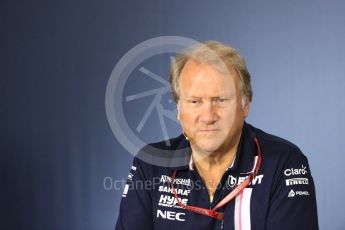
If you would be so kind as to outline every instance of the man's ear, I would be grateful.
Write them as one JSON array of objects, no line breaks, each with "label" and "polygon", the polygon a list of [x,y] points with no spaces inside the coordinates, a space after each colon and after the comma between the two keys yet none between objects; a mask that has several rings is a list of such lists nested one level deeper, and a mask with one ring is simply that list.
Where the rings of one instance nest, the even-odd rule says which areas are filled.
[{"label": "man's ear", "polygon": [[250,107],[250,101],[245,97],[243,97],[242,100],[242,106],[245,118],[249,115]]},{"label": "man's ear", "polygon": [[177,120],[181,121],[180,120],[180,113],[179,104],[177,101]]}]

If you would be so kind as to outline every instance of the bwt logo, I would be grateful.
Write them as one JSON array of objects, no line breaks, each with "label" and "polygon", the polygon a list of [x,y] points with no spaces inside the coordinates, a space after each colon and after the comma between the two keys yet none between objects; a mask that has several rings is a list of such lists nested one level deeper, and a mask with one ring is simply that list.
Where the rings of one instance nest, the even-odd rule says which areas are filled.
[{"label": "bwt logo", "polygon": [[[235,177],[231,175],[228,178],[228,179],[227,183],[229,187],[233,188],[233,187],[238,185],[242,183],[248,176],[242,177]],[[250,184],[251,185],[261,184],[262,180],[262,179],[264,175],[257,175],[252,181]]]},{"label": "bwt logo", "polygon": [[181,222],[185,221],[185,217],[184,219],[185,213],[180,213],[169,211],[162,211],[158,209],[157,212],[157,218],[161,218],[165,219],[181,221]]}]

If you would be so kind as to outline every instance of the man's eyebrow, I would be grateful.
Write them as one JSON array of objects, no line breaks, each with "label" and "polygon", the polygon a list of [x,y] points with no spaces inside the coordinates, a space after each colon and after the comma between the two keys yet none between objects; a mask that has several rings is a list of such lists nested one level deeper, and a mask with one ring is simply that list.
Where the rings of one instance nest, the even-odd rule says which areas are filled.
[{"label": "man's eyebrow", "polygon": [[212,99],[223,98],[228,98],[231,96],[227,95],[220,95],[218,96],[209,97]]},{"label": "man's eyebrow", "polygon": [[182,98],[201,98],[201,96],[190,95],[186,95]]},{"label": "man's eyebrow", "polygon": [[188,97],[188,96],[181,99],[185,101],[192,100],[199,100],[202,98],[200,97],[190,96]]}]

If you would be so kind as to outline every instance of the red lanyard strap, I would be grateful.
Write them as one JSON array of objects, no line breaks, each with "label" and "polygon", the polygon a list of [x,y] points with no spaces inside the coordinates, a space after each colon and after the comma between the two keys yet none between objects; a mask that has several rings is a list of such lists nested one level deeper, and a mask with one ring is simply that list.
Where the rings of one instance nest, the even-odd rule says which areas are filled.
[{"label": "red lanyard strap", "polygon": [[228,203],[233,199],[247,187],[257,175],[259,170],[261,166],[262,157],[261,148],[260,144],[257,138],[255,138],[255,142],[257,149],[258,155],[250,175],[239,185],[230,193],[216,205],[213,209],[209,209],[193,206],[183,204],[177,194],[173,184],[176,176],[177,171],[175,170],[173,173],[171,183],[171,188],[176,199],[178,204],[183,208],[189,211],[190,211],[203,215],[218,219],[219,220],[223,220],[224,218],[224,214],[225,213],[216,211],[218,209],[224,206]]},{"label": "red lanyard strap", "polygon": [[183,208],[189,211],[190,211],[211,217],[220,220],[224,219],[224,213],[217,212],[217,211],[199,207],[187,205],[183,204],[180,199],[177,195],[176,191],[173,185],[173,184],[176,174],[176,169],[173,173],[172,177],[171,188],[176,199],[178,204]]}]

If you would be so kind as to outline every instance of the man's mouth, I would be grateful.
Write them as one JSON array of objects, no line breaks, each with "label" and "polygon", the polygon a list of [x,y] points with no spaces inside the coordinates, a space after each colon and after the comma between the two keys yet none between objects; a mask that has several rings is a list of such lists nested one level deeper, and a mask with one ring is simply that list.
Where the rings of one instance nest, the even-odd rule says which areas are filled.
[{"label": "man's mouth", "polygon": [[221,129],[212,128],[210,129],[200,129],[199,131],[203,133],[211,133],[219,131]]}]

